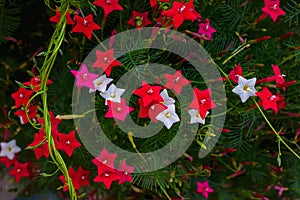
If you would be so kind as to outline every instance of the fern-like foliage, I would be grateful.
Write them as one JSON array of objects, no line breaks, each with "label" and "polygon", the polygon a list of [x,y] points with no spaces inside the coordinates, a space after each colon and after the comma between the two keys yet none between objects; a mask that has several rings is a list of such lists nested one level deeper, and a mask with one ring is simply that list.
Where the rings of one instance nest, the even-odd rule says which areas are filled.
[{"label": "fern-like foliage", "polygon": [[8,35],[9,36],[17,29],[20,24],[20,15],[21,11],[19,7],[17,6],[12,2],[7,2],[4,0],[0,0],[0,44],[6,41],[5,39]]},{"label": "fern-like foliage", "polygon": [[287,19],[284,21],[289,23],[289,26],[292,26],[293,22],[297,27],[299,24],[300,9],[300,5],[299,1],[293,0],[286,2],[283,6],[284,9],[287,14]]}]

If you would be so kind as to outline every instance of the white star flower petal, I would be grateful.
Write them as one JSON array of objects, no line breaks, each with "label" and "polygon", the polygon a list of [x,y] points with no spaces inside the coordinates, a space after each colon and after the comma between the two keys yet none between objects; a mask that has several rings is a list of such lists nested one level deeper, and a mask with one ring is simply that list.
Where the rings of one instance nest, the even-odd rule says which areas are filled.
[{"label": "white star flower petal", "polygon": [[156,119],[162,122],[163,122],[167,129],[170,129],[173,124],[180,121],[179,117],[178,116],[175,111],[175,105],[173,104],[171,105],[169,105],[167,109],[163,111],[156,116]]},{"label": "white star flower petal", "polygon": [[91,89],[90,88],[89,93],[95,92],[97,90],[101,92],[105,92],[108,84],[114,80],[110,78],[107,78],[107,77],[105,74],[101,76],[93,81],[95,88],[96,89]]},{"label": "white star flower petal", "polygon": [[1,148],[0,157],[6,157],[10,160],[13,160],[15,156],[15,154],[21,151],[21,148],[20,147],[16,145],[16,140],[11,140],[11,141],[7,143],[5,142],[1,142]]},{"label": "white star flower petal", "polygon": [[168,93],[166,89],[164,89],[160,94],[164,101],[163,104],[165,104],[167,106],[171,105],[175,103],[175,100],[173,98],[169,97]]},{"label": "white star flower petal", "polygon": [[[206,118],[202,119],[198,110],[194,109],[191,109],[187,112],[190,114],[191,118],[190,122],[191,124],[198,123],[205,124],[205,119]],[[207,110],[206,117],[209,113]]]},{"label": "white star flower petal", "polygon": [[241,100],[243,103],[247,101],[247,99],[251,96],[256,96],[256,92],[257,92],[255,88],[256,78],[253,78],[248,80],[244,78],[241,76],[239,76],[238,83],[238,85],[231,91],[240,96]]},{"label": "white star flower petal", "polygon": [[120,103],[121,101],[121,96],[125,91],[125,89],[118,88],[113,84],[111,85],[110,86],[107,91],[103,92],[100,93],[100,94],[104,99],[105,97],[105,105],[107,105],[107,101],[109,100],[113,102],[117,102]]}]

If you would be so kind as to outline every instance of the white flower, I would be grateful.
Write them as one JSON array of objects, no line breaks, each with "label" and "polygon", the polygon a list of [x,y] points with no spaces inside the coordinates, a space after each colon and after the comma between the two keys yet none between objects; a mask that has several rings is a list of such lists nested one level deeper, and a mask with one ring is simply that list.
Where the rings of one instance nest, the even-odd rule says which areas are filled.
[{"label": "white flower", "polygon": [[167,106],[167,108],[170,104],[171,105],[175,103],[175,100],[173,98],[169,97],[168,93],[166,89],[164,89],[160,94],[164,101],[163,104]]},{"label": "white flower", "polygon": [[175,111],[175,105],[173,104],[171,105],[169,105],[167,109],[163,111],[156,116],[156,119],[163,122],[167,129],[170,129],[173,124],[179,121],[180,121],[180,120]]},{"label": "white flower", "polygon": [[21,148],[20,147],[16,145],[16,140],[11,140],[11,141],[7,143],[5,142],[1,142],[1,148],[0,157],[6,157],[10,160],[13,160],[16,153],[20,152],[21,150]]},{"label": "white flower", "polygon": [[[190,122],[191,124],[196,123],[206,124],[205,123],[205,119],[206,118],[202,119],[198,110],[194,109],[191,109],[187,112],[190,114],[191,118]],[[209,113],[207,110],[206,117]]]},{"label": "white flower", "polygon": [[89,92],[91,93],[96,91],[97,90],[101,92],[105,92],[106,90],[107,85],[112,81],[114,80],[110,78],[107,78],[107,77],[105,74],[101,76],[93,81],[95,88],[96,89],[90,89]]},{"label": "white flower", "polygon": [[241,76],[239,76],[238,83],[238,84],[232,91],[240,96],[241,100],[243,103],[247,101],[247,99],[251,96],[256,96],[256,92],[257,92],[255,88],[254,87],[256,82],[256,78],[253,78],[248,80],[244,78]]},{"label": "white flower", "polygon": [[107,105],[107,101],[109,100],[113,102],[117,102],[120,103],[121,101],[121,96],[125,91],[125,89],[122,89],[118,88],[113,84],[111,85],[110,86],[107,91],[103,92],[100,93],[101,96],[106,99],[105,101],[105,105]]}]

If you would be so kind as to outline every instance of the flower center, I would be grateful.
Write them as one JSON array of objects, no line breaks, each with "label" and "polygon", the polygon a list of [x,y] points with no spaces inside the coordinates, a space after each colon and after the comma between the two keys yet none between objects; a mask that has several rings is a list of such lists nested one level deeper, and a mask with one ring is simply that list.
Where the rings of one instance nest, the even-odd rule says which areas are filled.
[{"label": "flower center", "polygon": [[272,101],[276,99],[276,95],[271,95],[273,96],[269,96],[269,100]]},{"label": "flower center", "polygon": [[287,76],[285,74],[281,74],[280,76],[279,74],[279,78],[283,78]]},{"label": "flower center", "polygon": [[34,78],[34,80],[36,83],[40,83],[40,79],[38,78]]},{"label": "flower center", "polygon": [[153,93],[153,89],[152,88],[147,91],[148,94],[152,94]]},{"label": "flower center", "polygon": [[69,145],[70,143],[69,139],[67,142],[66,140],[66,144]]},{"label": "flower center", "polygon": [[21,172],[21,169],[19,169],[15,170],[19,173]]},{"label": "flower center", "polygon": [[123,109],[121,107],[117,107],[117,111],[119,112]]},{"label": "flower center", "polygon": [[178,9],[178,13],[181,13],[185,10],[186,6],[182,6],[182,7]]},{"label": "flower center", "polygon": [[99,80],[97,83],[98,86],[102,85],[103,82]]},{"label": "flower center", "polygon": [[109,177],[109,174],[107,173],[104,174],[105,177]]},{"label": "flower center", "polygon": [[20,93],[22,94],[19,94],[20,99],[21,98],[24,98],[24,94]]},{"label": "flower center", "polygon": [[111,98],[115,98],[116,97],[115,93],[111,93],[110,96]]},{"label": "flower center", "polygon": [[203,99],[199,101],[201,102],[199,103],[204,104],[206,101],[206,99]]},{"label": "flower center", "polygon": [[109,61],[108,57],[104,57],[103,60],[105,64],[106,62],[106,65]]},{"label": "flower center", "polygon": [[83,176],[81,176],[81,179],[84,180],[86,178]]},{"label": "flower center", "polygon": [[123,173],[126,175],[128,175],[128,172],[126,171]]},{"label": "flower center", "polygon": [[276,4],[275,4],[269,8],[272,10],[277,10],[278,9],[278,5]]},{"label": "flower center", "polygon": [[205,30],[208,30],[209,29],[209,25],[208,24],[205,26]]},{"label": "flower center", "polygon": [[174,80],[175,83],[178,83],[180,79],[180,77],[176,77]]},{"label": "flower center", "polygon": [[196,113],[196,118],[200,118],[200,114],[198,113]]},{"label": "flower center", "polygon": [[165,113],[165,117],[168,118],[172,117],[171,116],[170,112],[166,112],[168,113]]},{"label": "flower center", "polygon": [[107,160],[105,160],[104,159],[103,164],[106,164],[107,162]]},{"label": "flower center", "polygon": [[12,151],[12,147],[9,146],[7,149],[8,152],[11,152]]},{"label": "flower center", "polygon": [[153,105],[149,108],[152,110],[155,110],[155,105]]},{"label": "flower center", "polygon": [[111,4],[112,3],[111,0],[107,0],[106,2],[107,4]]},{"label": "flower center", "polygon": [[84,81],[87,80],[88,76],[88,74],[84,73],[86,74],[82,74],[82,78]]},{"label": "flower center", "polygon": [[87,26],[88,24],[88,22],[85,18],[83,21],[84,26]]},{"label": "flower center", "polygon": [[248,92],[249,88],[249,86],[245,85],[243,88],[244,91]]}]

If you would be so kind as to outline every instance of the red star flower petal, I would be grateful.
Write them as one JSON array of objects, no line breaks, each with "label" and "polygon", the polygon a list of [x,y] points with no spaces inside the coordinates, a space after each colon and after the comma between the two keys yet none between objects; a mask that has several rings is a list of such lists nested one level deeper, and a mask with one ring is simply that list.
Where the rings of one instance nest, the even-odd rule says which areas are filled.
[{"label": "red star flower petal", "polygon": [[15,181],[18,182],[19,182],[22,177],[26,177],[30,176],[28,169],[28,164],[29,164],[28,162],[24,163],[21,163],[17,161],[14,163],[14,167],[13,169],[9,171],[9,174],[15,177]]},{"label": "red star flower petal", "polygon": [[269,90],[267,87],[264,87],[261,92],[256,92],[256,94],[262,101],[262,103],[264,110],[270,109],[274,110],[275,114],[278,112],[277,102],[281,99],[276,95],[273,95]]},{"label": "red star flower petal", "polygon": [[121,184],[125,182],[132,182],[133,180],[132,181],[132,177],[131,175],[134,169],[134,167],[132,166],[128,166],[125,161],[122,161],[121,165],[117,172],[119,177],[118,178],[119,181],[118,184]]},{"label": "red star flower petal", "polygon": [[177,28],[185,21],[183,20],[189,20],[193,21],[198,18],[197,17],[193,12],[193,2],[183,3],[175,1],[176,2],[173,2],[171,9],[170,9],[166,11],[162,12],[162,15],[167,16],[173,18],[174,27]]},{"label": "red star flower petal", "polygon": [[229,79],[235,82],[236,83],[238,83],[239,76],[242,76],[242,68],[240,64],[240,63],[232,70],[231,71],[229,75]]},{"label": "red star flower petal", "polygon": [[11,97],[14,99],[16,108],[18,108],[23,105],[24,106],[26,105],[34,92],[35,91],[24,89],[26,88],[19,88],[18,91],[12,94]]},{"label": "red star flower petal", "polygon": [[[103,169],[102,171],[105,171],[105,166],[107,166],[114,169],[114,162],[117,156],[117,154],[110,154],[104,147],[103,149],[98,157],[94,158],[92,161],[98,168],[98,173],[99,171],[99,169]],[[101,170],[100,171],[102,173]]]},{"label": "red star flower petal", "polygon": [[203,119],[206,117],[207,111],[211,109],[216,107],[216,104],[212,101],[211,96],[211,90],[210,88],[202,91],[197,88],[194,88],[194,98],[190,105],[188,106],[191,108],[198,110],[202,119]]},{"label": "red star flower petal", "polygon": [[118,4],[118,0],[97,0],[93,2],[93,4],[99,7],[103,8],[104,12],[105,17],[106,16],[109,15],[112,11],[116,10],[120,10],[120,11],[124,9]]},{"label": "red star flower petal", "polygon": [[116,102],[109,101],[107,102],[109,109],[105,116],[107,118],[114,118],[118,120],[124,121],[128,113],[129,113],[134,110],[134,109],[126,105],[126,101],[125,98],[122,98],[120,103]]},{"label": "red star flower petal", "polygon": [[110,189],[110,187],[113,181],[118,180],[119,177],[115,170],[115,169],[109,167],[105,165],[105,167],[104,172],[102,168],[101,167],[100,171],[98,167],[98,175],[94,178],[94,182],[103,182],[107,189]]},{"label": "red star flower petal", "polygon": [[265,5],[262,9],[263,12],[271,17],[274,22],[276,22],[277,18],[282,15],[283,15],[287,14],[279,7],[280,5],[280,0],[264,0]]},{"label": "red star flower petal", "polygon": [[174,75],[168,74],[164,74],[165,77],[167,81],[166,85],[165,83],[165,88],[168,89],[172,89],[176,94],[180,94],[183,87],[188,84],[190,83],[190,81],[182,77],[182,75],[181,70],[178,70]]},{"label": "red star flower petal", "polygon": [[65,151],[68,156],[71,157],[74,150],[79,147],[81,146],[81,142],[80,144],[76,139],[75,131],[73,130],[68,134],[58,133],[57,136],[57,143],[56,145],[58,150],[61,150]]},{"label": "red star flower petal", "polygon": [[[32,119],[37,117],[37,112],[38,106],[28,106],[28,108],[26,112],[23,108],[15,112],[14,114],[18,116],[19,116],[21,123],[22,124],[27,124],[28,122],[28,118],[32,120]],[[27,113],[28,117],[27,119],[26,113]]]},{"label": "red star flower petal", "polygon": [[105,52],[102,52],[98,50],[96,50],[96,54],[97,60],[93,63],[92,67],[97,68],[102,68],[107,75],[108,76],[110,76],[112,68],[115,67],[119,66],[122,64],[117,60],[115,59],[114,54],[114,49],[111,49]]},{"label": "red star flower petal", "polygon": [[30,147],[34,147],[33,149],[36,159],[40,159],[43,156],[47,158],[49,157],[48,140],[47,142],[46,136],[44,130],[45,129],[40,129],[39,132],[34,135],[34,141],[32,143],[27,146]]},{"label": "red star flower petal", "polygon": [[272,68],[275,75],[275,80],[277,84],[284,84],[285,82],[285,78],[284,80],[285,75],[283,74],[281,74],[280,69],[277,65],[273,65],[272,63]]},{"label": "red star flower petal", "polygon": [[[51,17],[49,20],[51,22],[58,24],[60,22],[61,16],[61,11],[60,13],[59,8],[57,8],[56,11],[56,15]],[[65,18],[66,16],[66,24],[70,24],[70,25],[74,24],[74,22],[71,17],[70,15],[70,11],[67,12]]]},{"label": "red star flower petal", "polygon": [[140,12],[134,11],[133,12],[131,19],[129,19],[128,24],[136,27],[137,28],[143,27],[149,25],[153,23],[148,19],[148,12],[138,13]]},{"label": "red star flower petal", "polygon": [[[89,180],[88,181],[90,171],[88,170],[84,170],[80,165],[77,172],[71,167],[69,168],[68,173],[72,181],[72,183],[75,189],[78,190],[83,186],[88,186],[90,185]],[[63,183],[64,185],[63,191],[67,191],[69,189],[67,183],[66,185],[66,180],[64,175],[59,176],[59,178]]]},{"label": "red star flower petal", "polygon": [[75,17],[76,24],[72,31],[73,32],[82,33],[90,40],[92,36],[92,32],[95,30],[99,30],[100,28],[100,26],[98,24],[94,23],[92,13],[84,18],[81,17],[77,15]]},{"label": "red star flower petal", "polygon": [[14,164],[17,160],[16,161],[16,156],[12,159],[14,160],[11,160],[7,157],[0,157],[0,163],[4,164],[6,168],[8,168]]},{"label": "red star flower petal", "polygon": [[[40,78],[39,76],[35,76],[34,78],[33,76],[29,82],[25,82],[23,83],[25,86],[32,87],[33,90],[36,91],[36,92],[40,90],[41,82]],[[49,78],[46,83],[46,85],[48,85],[52,83],[52,82]]]},{"label": "red star flower petal", "polygon": [[148,106],[151,102],[163,102],[163,98],[161,97],[160,92],[162,88],[161,86],[152,86],[145,82],[142,82],[142,87],[138,89],[135,90],[133,94],[134,94],[142,98],[143,105],[144,107]]}]

